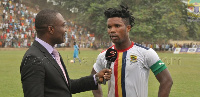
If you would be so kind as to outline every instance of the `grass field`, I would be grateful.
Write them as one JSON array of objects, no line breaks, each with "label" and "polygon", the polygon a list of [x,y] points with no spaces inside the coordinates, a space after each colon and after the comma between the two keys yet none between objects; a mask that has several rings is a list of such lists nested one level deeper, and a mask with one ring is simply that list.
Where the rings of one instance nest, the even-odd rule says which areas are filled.
[{"label": "grass field", "polygon": [[[200,54],[182,54],[162,53],[158,53],[161,59],[166,63],[169,70],[173,79],[174,85],[173,83],[172,89],[170,95],[170,97],[200,97],[200,69],[199,71],[200,65]],[[23,97],[22,84],[21,86],[20,76],[20,72],[19,70],[22,57],[26,50],[0,50],[0,97]],[[77,59],[75,64],[68,63],[72,58],[73,54],[73,50],[59,50],[64,60],[66,66],[71,79],[74,79],[82,77],[90,74],[93,64],[96,60],[97,55],[101,52],[100,51],[90,50],[81,50],[81,54],[79,56],[82,61],[80,65]],[[148,97],[157,97],[158,87],[159,89],[159,84],[154,76],[151,71],[150,73],[149,82],[149,92]],[[73,97],[93,97],[92,93],[93,92],[90,91],[81,93],[75,94],[73,94]],[[102,85],[103,90],[104,94],[104,97],[106,97],[107,91],[107,87],[106,85]]]}]

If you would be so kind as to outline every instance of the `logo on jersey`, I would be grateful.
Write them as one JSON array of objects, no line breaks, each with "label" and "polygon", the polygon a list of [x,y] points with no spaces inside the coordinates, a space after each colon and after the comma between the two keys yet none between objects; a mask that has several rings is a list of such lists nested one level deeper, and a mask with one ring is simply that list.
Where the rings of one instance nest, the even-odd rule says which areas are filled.
[{"label": "logo on jersey", "polygon": [[130,59],[132,59],[130,61],[134,63],[135,62],[137,62],[137,56],[133,55],[130,55]]}]

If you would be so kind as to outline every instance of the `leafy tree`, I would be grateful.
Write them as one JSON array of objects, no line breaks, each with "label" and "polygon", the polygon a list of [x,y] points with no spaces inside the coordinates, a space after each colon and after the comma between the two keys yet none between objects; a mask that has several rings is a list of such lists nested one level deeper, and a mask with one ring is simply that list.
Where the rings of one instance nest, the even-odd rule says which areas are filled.
[{"label": "leafy tree", "polygon": [[[110,37],[107,37],[106,24],[106,20],[103,13],[107,8],[114,7],[119,7],[119,5],[127,5],[133,14],[135,18],[135,24],[132,29],[130,33],[130,36],[131,40],[138,42],[162,42],[162,43],[167,41],[170,39],[179,40],[186,39],[195,40],[199,40],[200,34],[200,27],[199,29],[200,22],[188,22],[187,19],[187,12],[186,8],[189,6],[181,2],[181,0],[125,0],[127,1],[119,0],[64,0],[54,0],[60,4],[53,7],[52,3],[47,3],[46,0],[27,0],[24,2],[31,2],[40,6],[41,9],[47,8],[60,10],[59,11],[67,18],[71,19],[76,22],[75,23],[84,27],[88,29],[91,33],[95,33],[96,38],[102,38],[102,40],[104,40],[108,41]],[[74,8],[79,9],[75,12],[72,12],[73,7]]]}]

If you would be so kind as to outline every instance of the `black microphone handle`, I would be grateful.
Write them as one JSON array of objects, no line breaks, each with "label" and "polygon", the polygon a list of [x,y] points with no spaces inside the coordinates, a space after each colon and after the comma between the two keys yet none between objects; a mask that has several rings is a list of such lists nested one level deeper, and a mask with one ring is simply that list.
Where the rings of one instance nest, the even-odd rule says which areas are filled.
[{"label": "black microphone handle", "polygon": [[112,63],[109,59],[107,62],[106,68],[110,69],[111,63]]},{"label": "black microphone handle", "polygon": [[[110,69],[111,63],[112,63],[109,59],[107,62],[106,68]],[[106,84],[106,80],[104,78],[102,83],[105,85]]]}]

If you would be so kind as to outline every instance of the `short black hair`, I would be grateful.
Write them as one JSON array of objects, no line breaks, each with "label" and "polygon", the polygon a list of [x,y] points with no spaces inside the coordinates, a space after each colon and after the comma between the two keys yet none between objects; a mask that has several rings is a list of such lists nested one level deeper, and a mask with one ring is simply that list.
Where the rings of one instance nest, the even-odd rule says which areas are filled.
[{"label": "short black hair", "polygon": [[36,15],[35,24],[36,29],[40,29],[46,27],[50,25],[54,25],[56,21],[57,17],[56,16],[59,12],[55,10],[46,9],[41,11]]},{"label": "short black hair", "polygon": [[122,5],[119,6],[121,6],[121,10],[114,8],[109,8],[106,10],[105,10],[104,14],[108,20],[108,18],[116,17],[120,17],[126,20],[127,21],[129,22],[125,22],[126,24],[131,25],[132,28],[135,23],[134,24],[134,19],[136,18],[133,17],[131,12],[129,10],[128,12],[128,7],[126,7]]}]

